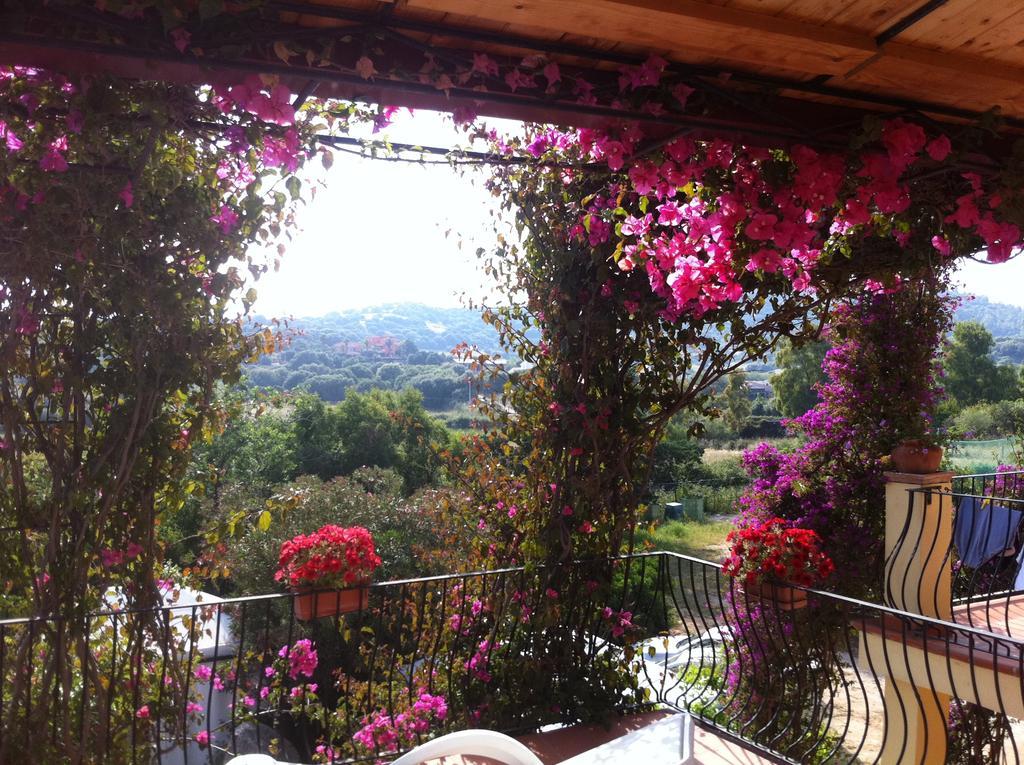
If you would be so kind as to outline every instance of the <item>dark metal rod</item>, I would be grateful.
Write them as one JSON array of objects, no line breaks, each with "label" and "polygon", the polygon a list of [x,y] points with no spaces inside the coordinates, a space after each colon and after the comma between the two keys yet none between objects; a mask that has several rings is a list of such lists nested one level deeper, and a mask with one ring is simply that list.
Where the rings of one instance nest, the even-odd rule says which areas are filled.
[{"label": "dark metal rod", "polygon": [[931,0],[900,19],[885,29],[879,34],[875,38],[876,43],[880,46],[891,40],[947,3],[949,0]]}]

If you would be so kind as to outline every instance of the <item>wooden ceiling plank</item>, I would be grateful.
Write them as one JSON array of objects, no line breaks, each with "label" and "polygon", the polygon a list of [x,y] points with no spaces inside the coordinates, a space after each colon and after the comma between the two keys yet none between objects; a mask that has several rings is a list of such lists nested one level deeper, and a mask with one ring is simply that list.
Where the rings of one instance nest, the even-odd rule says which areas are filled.
[{"label": "wooden ceiling plank", "polygon": [[[840,27],[855,29],[875,37],[926,4],[929,0],[857,0],[852,2],[847,0],[839,11],[831,16],[827,23]],[[816,0],[799,0],[813,5]]]},{"label": "wooden ceiling plank", "polygon": [[968,40],[957,49],[957,53],[993,59],[1024,66],[1024,7],[1020,7],[1015,14],[995,26],[990,26],[984,31]]},{"label": "wooden ceiling plank", "polygon": [[481,19],[499,19],[526,33],[538,27],[554,27],[657,49],[698,50],[717,56],[728,50],[728,58],[747,64],[762,65],[773,58],[784,68],[815,74],[838,74],[848,71],[875,53],[876,47],[871,37],[765,15],[715,6],[693,0],[408,0],[408,7],[447,11],[477,22]]},{"label": "wooden ceiling plank", "polygon": [[894,40],[901,43],[947,51],[953,51],[975,37],[1000,26],[1005,20],[1021,11],[1021,5],[1003,0],[951,0],[899,34]]},{"label": "wooden ceiling plank", "polygon": [[[939,104],[950,104],[961,108],[983,112],[997,105],[1006,114],[1019,118],[1024,117],[1024,71],[976,59],[966,59],[973,64],[963,69],[958,80],[951,80],[948,54],[895,45],[887,46],[887,53],[863,68],[854,75],[837,83],[861,90]],[[956,82],[970,83],[968,87],[954,88]],[[895,53],[903,55],[890,55],[891,48],[896,48]]]}]

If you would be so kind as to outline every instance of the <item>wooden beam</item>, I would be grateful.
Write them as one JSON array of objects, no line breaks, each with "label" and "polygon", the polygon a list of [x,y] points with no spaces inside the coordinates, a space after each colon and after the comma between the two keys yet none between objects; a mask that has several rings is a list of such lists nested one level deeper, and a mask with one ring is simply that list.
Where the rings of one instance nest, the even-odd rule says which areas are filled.
[{"label": "wooden beam", "polygon": [[877,57],[846,77],[835,78],[836,84],[848,83],[854,87],[905,97],[940,103],[949,102],[955,93],[958,105],[981,113],[993,107],[1000,107],[1003,113],[1015,117],[1024,117],[1024,69],[993,61],[923,49],[915,46],[888,43]]},{"label": "wooden beam", "polygon": [[406,7],[445,12],[465,18],[468,23],[473,18],[503,22],[527,34],[531,28],[555,29],[660,50],[677,51],[680,60],[692,59],[691,51],[754,66],[770,62],[773,66],[814,75],[824,74],[839,75],[851,70],[877,53],[878,47],[870,35],[839,30],[787,19],[712,5],[694,0],[406,0]]}]

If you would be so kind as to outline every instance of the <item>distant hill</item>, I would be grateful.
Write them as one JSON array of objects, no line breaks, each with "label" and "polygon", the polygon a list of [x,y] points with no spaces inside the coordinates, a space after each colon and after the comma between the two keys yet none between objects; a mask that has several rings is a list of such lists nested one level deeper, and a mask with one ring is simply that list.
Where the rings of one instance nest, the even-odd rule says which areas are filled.
[{"label": "distant hill", "polygon": [[973,321],[981,323],[997,338],[1024,338],[1024,308],[1006,304],[993,302],[984,297],[978,297],[971,299],[966,299],[956,313],[956,321]]},{"label": "distant hill", "polygon": [[965,299],[955,316],[956,321],[975,321],[986,327],[995,339],[995,346],[992,355],[996,362],[1002,364],[1024,364],[1024,308],[1002,303],[993,302],[983,296],[971,299]]},{"label": "distant hill", "polygon": [[297,319],[289,325],[296,332],[286,347],[248,367],[246,377],[249,384],[256,387],[284,390],[308,390],[328,401],[341,401],[348,390],[366,391],[372,388],[395,390],[414,387],[423,394],[425,407],[434,410],[446,410],[466,403],[473,391],[466,366],[454,361],[449,352],[462,342],[492,353],[500,350],[496,330],[483,322],[478,311],[456,308],[439,308],[403,303]]},{"label": "distant hill", "polygon": [[327,342],[361,342],[370,337],[392,336],[401,341],[410,341],[420,350],[446,353],[460,343],[464,342],[490,352],[499,351],[498,336],[494,329],[482,321],[479,311],[462,308],[440,308],[412,303],[394,303],[363,309],[334,312],[323,316],[296,319],[293,326],[308,333],[321,334]]}]

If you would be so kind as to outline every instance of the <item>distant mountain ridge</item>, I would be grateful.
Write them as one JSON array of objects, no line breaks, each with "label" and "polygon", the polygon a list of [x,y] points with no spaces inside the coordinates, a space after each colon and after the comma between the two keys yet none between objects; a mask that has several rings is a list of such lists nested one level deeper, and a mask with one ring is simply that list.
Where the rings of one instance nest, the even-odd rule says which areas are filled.
[{"label": "distant mountain ridge", "polygon": [[974,321],[982,324],[997,338],[1024,337],[1024,308],[1003,303],[993,302],[984,297],[978,297],[970,298],[964,297],[961,306],[957,309],[955,317],[956,321]]},{"label": "distant mountain ridge", "polygon": [[480,311],[457,307],[442,308],[413,303],[393,303],[365,308],[334,312],[322,316],[296,318],[292,323],[292,328],[324,336],[329,343],[361,343],[370,339],[391,336],[402,342],[411,341],[418,350],[447,353],[457,345],[464,342],[490,352],[500,351],[497,331],[482,321]]},{"label": "distant mountain ridge", "polygon": [[1018,364],[1024,363],[1024,308],[1016,306],[992,301],[985,297],[965,298],[955,314],[956,322],[971,321],[980,323],[993,335],[996,340],[992,355],[997,362],[1003,364],[1009,363]]}]

